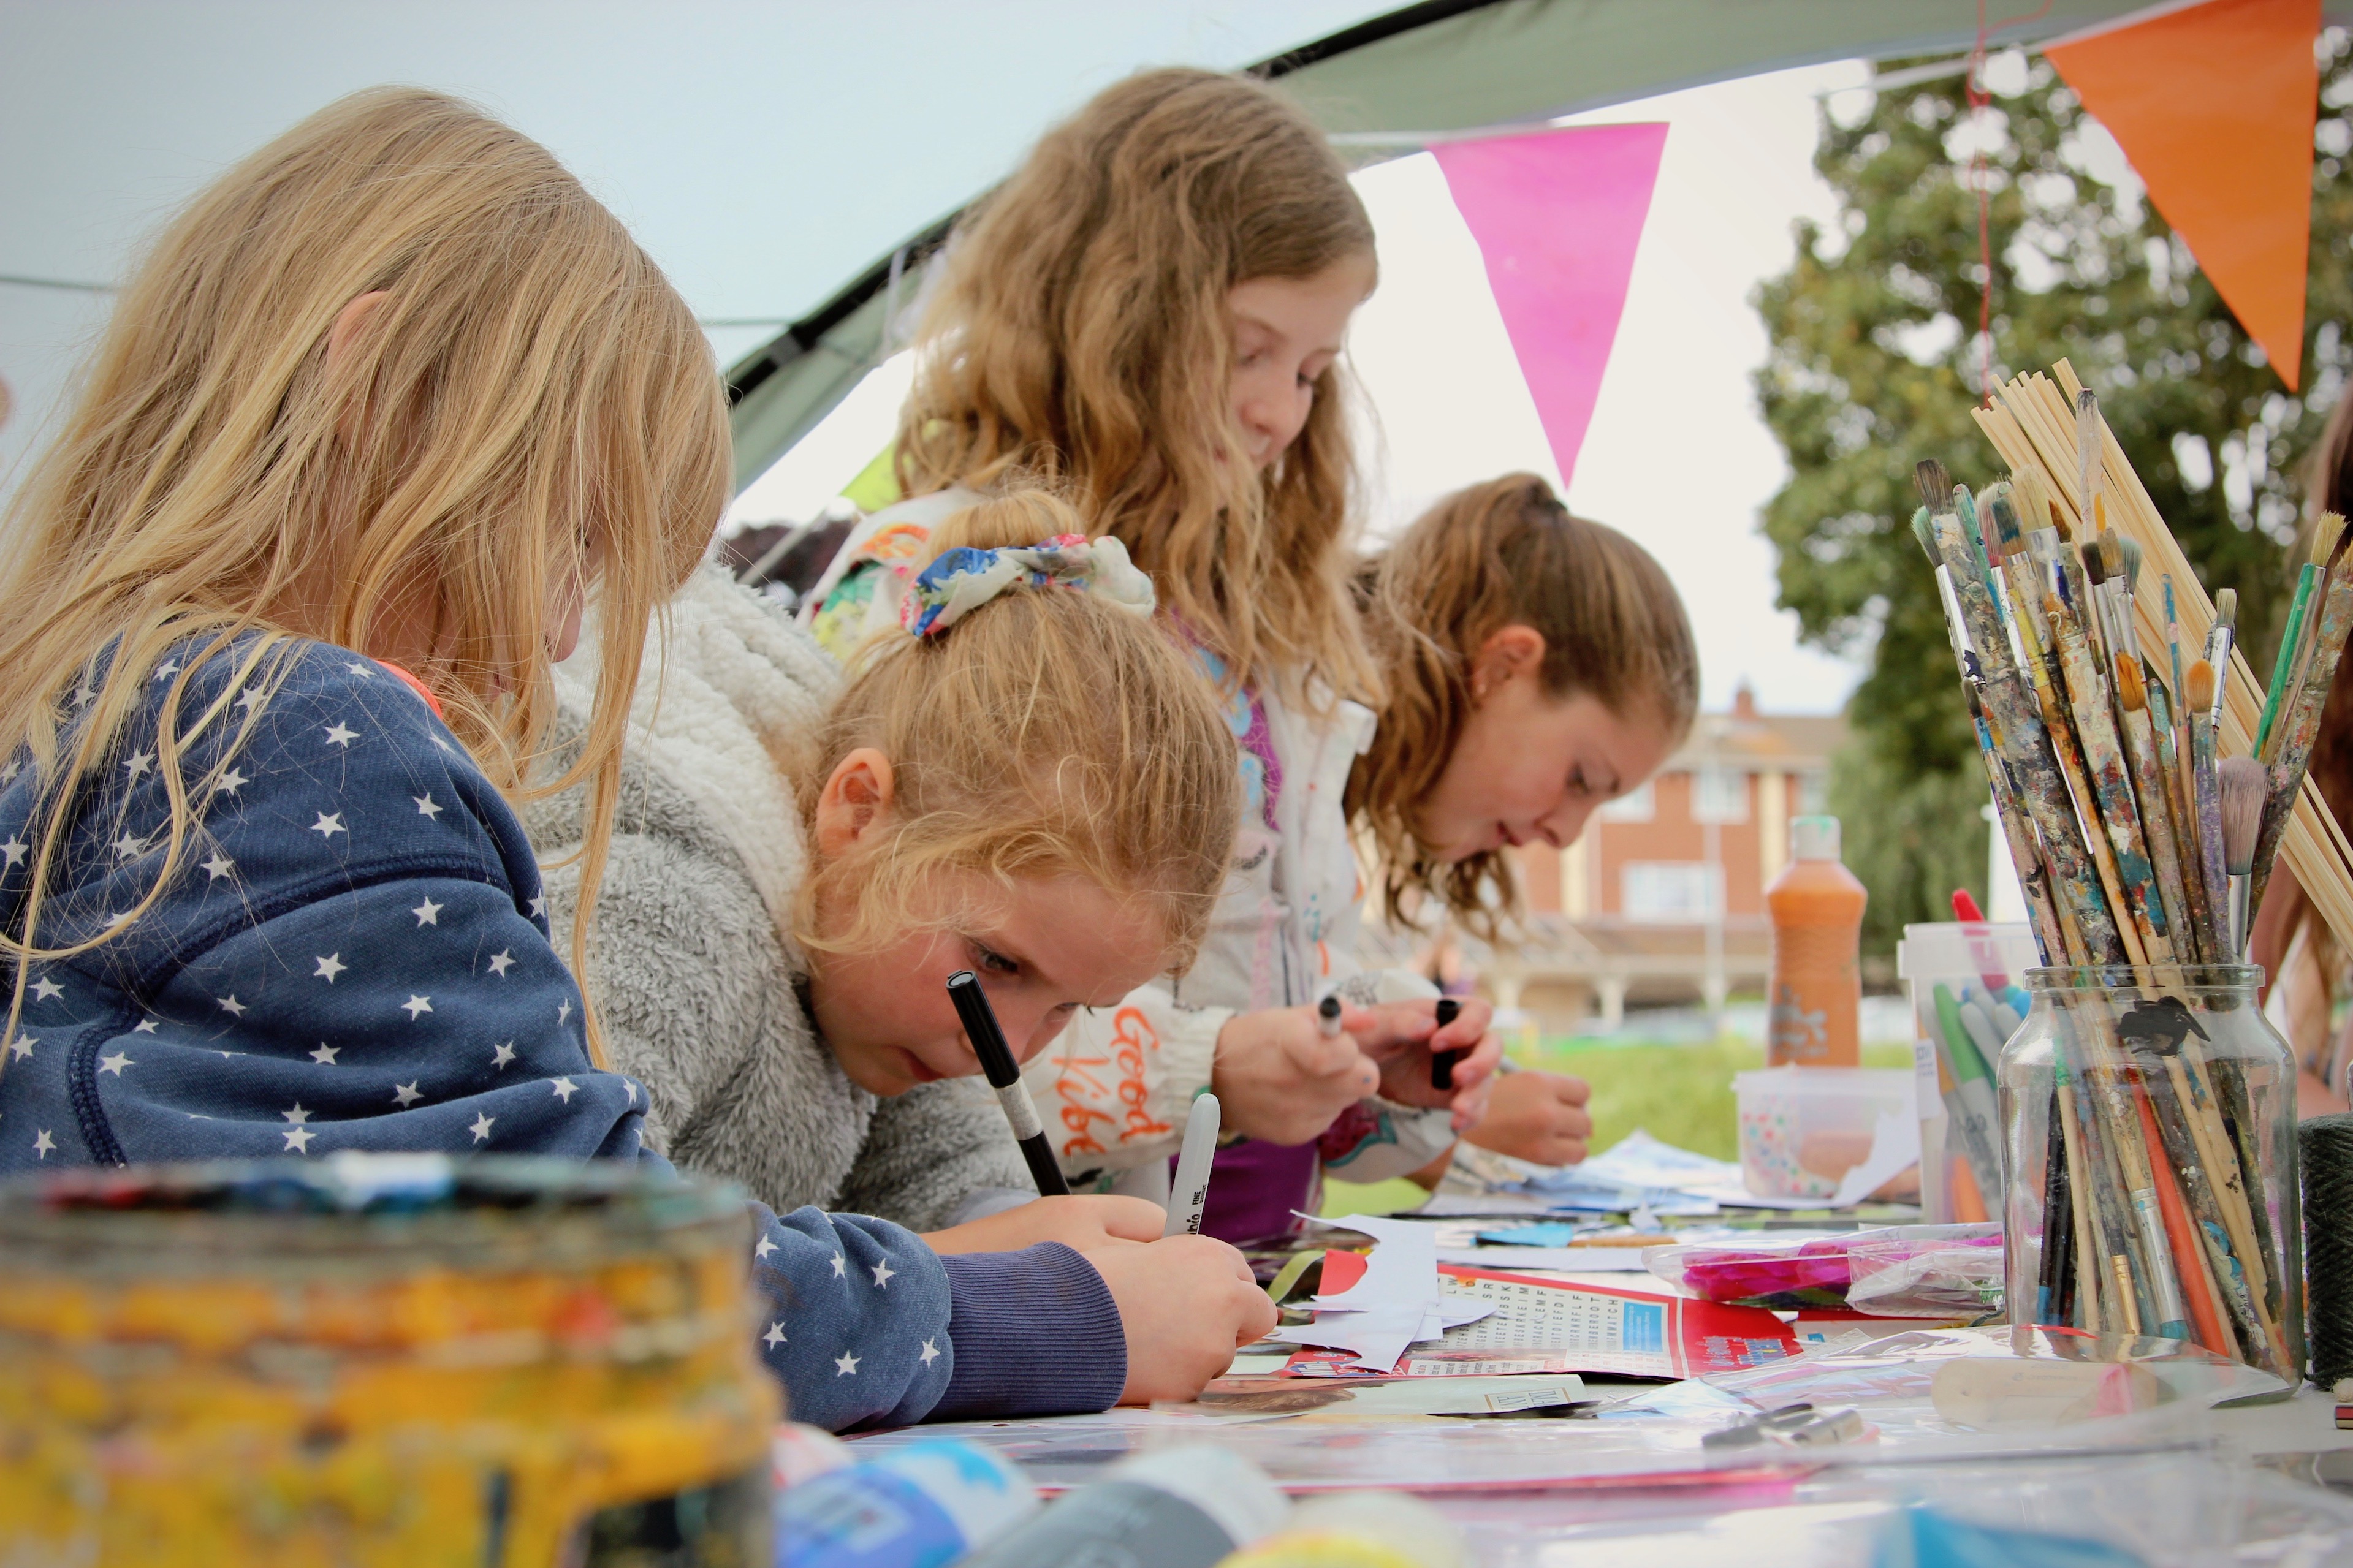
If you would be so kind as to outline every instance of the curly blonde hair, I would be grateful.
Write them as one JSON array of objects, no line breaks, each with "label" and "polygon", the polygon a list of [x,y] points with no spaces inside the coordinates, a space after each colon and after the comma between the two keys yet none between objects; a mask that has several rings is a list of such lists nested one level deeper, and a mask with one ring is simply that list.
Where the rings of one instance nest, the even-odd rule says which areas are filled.
[{"label": "curly blonde hair", "polygon": [[[518,797],[592,783],[573,965],[580,969],[617,796],[621,745],[650,620],[693,568],[725,505],[730,442],[716,365],[691,311],[619,223],[543,147],[463,101],[419,89],[358,92],[314,114],[222,175],[165,228],[124,289],[69,420],[9,509],[0,596],[13,610],[0,634],[0,738],[26,741],[51,786],[39,810],[32,890],[5,948],[17,962],[12,1029],[30,960],[65,955],[33,941],[50,874],[70,825],[74,784],[107,763],[166,649],[184,646],[158,731],[171,816],[162,869],[134,913],[148,910],[190,858],[195,821],[180,761],[206,729],[228,723],[225,700],[186,724],[177,715],[194,673],[213,658],[236,658],[240,679],[275,687],[301,635],[367,650],[383,606],[410,583],[434,583],[446,661],[424,671],[456,731],[500,788]],[[545,635],[551,584],[570,579],[596,585],[601,671],[585,746],[560,778],[534,780],[555,708]],[[61,767],[58,698],[102,661],[102,680]],[[335,355],[327,341],[347,305],[374,292],[385,298]],[[329,597],[294,626],[283,611],[323,583]],[[606,1059],[592,1007],[589,1051]]]},{"label": "curly blonde hair", "polygon": [[[811,828],[825,782],[852,750],[871,746],[891,760],[894,782],[891,827],[878,841],[818,865],[800,889],[795,936],[812,951],[872,952],[910,930],[952,928],[973,911],[938,895],[942,871],[972,872],[999,889],[1020,879],[1074,876],[1152,911],[1170,972],[1189,969],[1225,878],[1242,806],[1236,746],[1209,685],[1171,636],[1151,618],[1085,594],[1015,586],[973,610],[943,634],[921,638],[886,630],[862,647],[800,779],[801,812]],[[930,541],[933,557],[956,548],[1025,545],[1083,529],[1075,509],[1044,490],[1026,489],[976,506],[945,520]]]},{"label": "curly blonde hair", "polygon": [[1015,471],[1039,474],[1068,488],[1095,531],[1114,533],[1155,581],[1164,606],[1244,685],[1274,679],[1294,693],[1371,694],[1377,680],[1346,599],[1345,535],[1355,477],[1341,366],[1321,372],[1304,431],[1265,473],[1252,467],[1228,395],[1234,353],[1226,296],[1236,284],[1261,278],[1304,279],[1374,251],[1373,229],[1339,160],[1299,107],[1262,82],[1197,69],[1145,71],[1109,89],[1043,138],[1022,166],[955,236],[920,338],[919,370],[896,437],[899,480],[910,496],[959,484],[987,491]]}]

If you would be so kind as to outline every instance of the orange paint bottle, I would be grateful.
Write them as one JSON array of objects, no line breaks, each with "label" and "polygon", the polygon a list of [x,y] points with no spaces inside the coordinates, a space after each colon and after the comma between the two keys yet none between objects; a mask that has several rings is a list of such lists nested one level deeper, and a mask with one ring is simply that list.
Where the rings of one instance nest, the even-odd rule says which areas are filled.
[{"label": "orange paint bottle", "polygon": [[1859,931],[1868,898],[1866,888],[1840,862],[1840,820],[1827,816],[1800,816],[1790,820],[1791,859],[1765,894],[1774,932],[1768,992],[1767,1065],[1859,1067]]}]

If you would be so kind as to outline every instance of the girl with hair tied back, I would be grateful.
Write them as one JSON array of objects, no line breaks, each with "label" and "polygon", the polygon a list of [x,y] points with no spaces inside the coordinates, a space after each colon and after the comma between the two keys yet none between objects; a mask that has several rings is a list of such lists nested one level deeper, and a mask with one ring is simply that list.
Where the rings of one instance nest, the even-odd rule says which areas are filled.
[{"label": "girl with hair tied back", "polygon": [[[1388,693],[1377,730],[1348,781],[1348,813],[1376,851],[1383,905],[1393,921],[1440,915],[1489,940],[1501,940],[1520,900],[1504,852],[1506,846],[1573,844],[1594,809],[1641,786],[1688,735],[1698,700],[1698,659],[1686,613],[1662,567],[1624,533],[1570,514],[1539,477],[1514,473],[1444,497],[1366,567],[1366,629]],[[1580,1079],[1541,1072],[1514,1072],[1498,1079],[1485,1119],[1465,1137],[1472,1143],[1548,1164],[1582,1159],[1588,1091]]]},{"label": "girl with hair tied back", "polygon": [[[644,1143],[645,1089],[608,1066],[607,1033],[550,939],[541,875],[514,804],[571,789],[582,797],[574,881],[593,909],[621,795],[622,751],[653,617],[701,558],[726,497],[729,435],[714,363],[691,312],[621,226],[544,149],[461,101],[416,89],[376,89],[330,105],[225,174],[168,226],[124,289],[70,418],[12,504],[0,652],[0,928],[13,993],[0,1047],[0,1172],[173,1160],[414,1151],[664,1161]],[[764,1307],[757,1346],[800,1419],[827,1425],[1076,1409],[1192,1388],[1272,1319],[1237,1257],[1201,1241],[944,1257],[887,1221],[753,1205],[752,1276]],[[1121,902],[1142,963],[1184,953],[1187,915],[1211,895],[1171,874]],[[554,668],[572,653],[595,600],[598,673],[558,760]],[[1166,785],[1215,815],[1229,807],[1230,766],[1204,740]],[[845,802],[843,836],[892,837],[893,787],[872,767]],[[571,933],[575,969],[592,935],[585,920]]]},{"label": "girl with hair tied back", "polygon": [[[1048,135],[952,240],[920,337],[917,374],[898,430],[896,471],[909,500],[865,521],[810,595],[809,624],[838,652],[889,622],[931,527],[1018,475],[1065,485],[1093,531],[1117,537],[1153,580],[1167,626],[1189,645],[1238,743],[1244,791],[1231,876],[1193,970],[1137,989],[1120,1006],[1085,1015],[1030,1068],[1032,1086],[1066,1171],[1158,1197],[1193,1094],[1212,1088],[1242,1142],[1221,1154],[1209,1223],[1229,1237],[1287,1228],[1326,1160],[1365,1181],[1422,1167],[1478,1116],[1499,1050],[1481,1002],[1440,1031],[1432,1002],[1359,973],[1355,953],[1357,874],[1341,805],[1350,767],[1368,737],[1379,682],[1349,601],[1347,510],[1354,477],[1340,358],[1347,321],[1376,282],[1370,221],[1320,130],[1273,87],[1240,77],[1179,68],[1144,72],[1107,89]],[[1466,1051],[1451,1091],[1430,1087],[1432,1048]],[[1227,1193],[1267,1194],[1240,1229],[1219,1218]],[[1316,1003],[1336,990],[1348,1001],[1336,1037],[1318,1031]]]}]

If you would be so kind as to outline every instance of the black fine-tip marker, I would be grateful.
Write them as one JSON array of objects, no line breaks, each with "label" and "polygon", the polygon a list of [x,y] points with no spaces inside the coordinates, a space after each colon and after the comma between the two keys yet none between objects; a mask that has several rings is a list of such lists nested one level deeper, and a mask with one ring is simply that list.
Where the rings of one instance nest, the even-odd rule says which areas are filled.
[{"label": "black fine-tip marker", "polygon": [[1042,1122],[1022,1080],[1019,1070],[975,973],[962,970],[949,976],[945,985],[969,1040],[1017,1139],[1040,1195],[1066,1195],[1070,1191],[1042,1129]]},{"label": "black fine-tip marker", "polygon": [[[1461,1049],[1434,1050],[1431,1058],[1431,1084],[1434,1089],[1450,1089],[1453,1088],[1454,1068],[1465,1052]],[[1436,1003],[1436,1026],[1441,1030],[1452,1023],[1459,1015],[1461,1005],[1456,998],[1443,997]]]}]

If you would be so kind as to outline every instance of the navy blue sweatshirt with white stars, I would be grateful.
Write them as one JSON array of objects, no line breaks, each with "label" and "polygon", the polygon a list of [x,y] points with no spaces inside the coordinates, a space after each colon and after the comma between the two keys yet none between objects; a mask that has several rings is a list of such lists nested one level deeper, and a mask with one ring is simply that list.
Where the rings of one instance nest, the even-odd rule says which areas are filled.
[{"label": "navy blue sweatshirt with white stars", "polygon": [[[195,822],[177,872],[142,910],[164,860],[170,814],[155,736],[185,650],[159,664],[106,767],[75,792],[70,836],[53,862],[37,937],[49,949],[112,932],[90,951],[34,965],[0,1074],[0,1173],[80,1164],[265,1156],[313,1157],[341,1150],[558,1154],[661,1163],[640,1141],[644,1089],[589,1063],[578,986],[550,942],[536,862],[516,816],[423,700],[385,667],[327,644],[291,643],[241,676],[237,649],[202,661],[180,691],[180,765]],[[1100,1276],[1077,1252],[1050,1242],[1015,1253],[943,1258],[892,1223],[805,1208],[781,1217],[754,1203],[760,1348],[797,1419],[837,1429],[949,1417],[1099,1410],[1117,1400],[1126,1372],[1120,1316]],[[37,773],[23,753],[0,768],[0,918],[21,933],[41,810]]]}]

